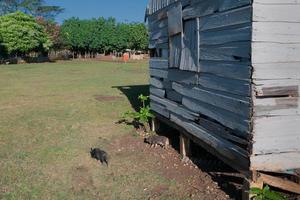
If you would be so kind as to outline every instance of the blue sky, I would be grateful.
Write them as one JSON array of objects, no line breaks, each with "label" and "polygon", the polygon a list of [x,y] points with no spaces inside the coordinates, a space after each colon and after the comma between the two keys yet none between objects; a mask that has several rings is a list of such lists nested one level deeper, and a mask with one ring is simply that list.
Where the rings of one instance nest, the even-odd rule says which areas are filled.
[{"label": "blue sky", "polygon": [[98,17],[102,16],[106,18],[111,16],[116,18],[120,22],[143,22],[144,18],[145,10],[148,0],[83,0],[85,1],[79,0],[45,0],[50,5],[57,5],[65,8],[65,12],[58,16],[56,20],[61,24],[63,20],[74,16],[82,19],[86,19],[94,17]]}]

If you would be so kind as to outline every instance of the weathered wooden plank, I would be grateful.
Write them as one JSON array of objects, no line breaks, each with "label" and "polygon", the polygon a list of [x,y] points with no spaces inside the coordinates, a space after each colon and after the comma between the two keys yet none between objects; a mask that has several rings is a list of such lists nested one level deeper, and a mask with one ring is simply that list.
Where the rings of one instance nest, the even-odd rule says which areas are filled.
[{"label": "weathered wooden plank", "polygon": [[155,88],[150,86],[150,94],[151,94],[164,98],[166,94],[166,91],[162,89]]},{"label": "weathered wooden plank", "polygon": [[148,24],[149,30],[152,31],[157,29],[161,29],[167,27],[168,25],[168,19],[161,19],[163,20],[159,20],[149,21]]},{"label": "weathered wooden plank", "polygon": [[[157,69],[150,68],[149,73],[150,71],[150,76],[154,77],[167,79],[169,81],[176,81],[181,83],[192,84],[197,84],[198,82],[198,74],[196,74],[192,72],[178,70],[172,69],[167,70]],[[209,82],[208,83],[209,85]]]},{"label": "weathered wooden plank", "polygon": [[300,62],[300,43],[291,44],[277,43],[256,42],[252,42],[252,63],[255,64],[264,63],[295,62]]},{"label": "weathered wooden plank", "polygon": [[167,18],[167,9],[162,9],[154,13],[152,13],[152,14],[148,16],[148,21],[155,21],[162,20],[166,18]]},{"label": "weathered wooden plank", "polygon": [[204,74],[200,74],[198,84],[206,88],[217,90],[239,95],[246,96],[250,96],[251,94],[251,87],[250,80],[238,80],[221,77],[216,76],[212,74],[206,74],[202,73]]},{"label": "weathered wooden plank", "polygon": [[155,87],[158,88],[163,89],[164,88],[163,81],[159,80],[161,79],[153,78],[154,77],[150,78],[150,85]]},{"label": "weathered wooden plank", "polygon": [[296,23],[276,22],[253,22],[253,29],[252,40],[256,42],[264,42],[283,43],[300,43],[300,23]]},{"label": "weathered wooden plank", "polygon": [[[249,62],[250,61],[251,49],[251,44],[250,40],[245,42],[234,42],[225,44],[217,45],[204,45],[200,46],[200,60],[216,60],[222,61],[220,60],[227,61],[237,61],[242,62],[240,61],[245,61]],[[200,37],[201,39],[201,35],[200,33]]]},{"label": "weathered wooden plank", "polygon": [[251,156],[250,161],[251,159],[251,170],[264,171],[266,171],[271,172],[269,171],[277,172],[284,171],[292,169],[296,169],[300,168],[300,152],[290,152],[284,153],[285,152],[278,154],[273,154],[261,155]]},{"label": "weathered wooden plank", "polygon": [[300,14],[299,12],[300,8],[300,4],[279,4],[281,5],[275,4],[264,4],[256,3],[256,1],[254,1],[253,6],[253,21],[257,21],[276,22],[300,22]]},{"label": "weathered wooden plank", "polygon": [[187,109],[183,106],[178,104],[178,103],[171,101],[165,98],[161,98],[157,96],[153,95],[150,95],[151,102],[152,101],[157,102],[165,106],[165,107],[170,113],[174,113],[183,117],[186,119],[193,121],[197,119],[198,119],[199,116],[200,115]]},{"label": "weathered wooden plank", "polygon": [[167,78],[168,76],[168,71],[166,70],[155,69],[151,69],[149,70],[150,76],[151,76],[159,78]]},{"label": "weathered wooden plank", "polygon": [[156,40],[160,38],[163,38],[168,37],[168,29],[166,28],[162,28],[162,29],[152,31],[154,32],[149,32],[149,39],[152,40]]},{"label": "weathered wooden plank", "polygon": [[180,64],[182,49],[182,36],[183,35],[179,34],[170,37],[170,59],[169,57],[170,68],[179,68]]},{"label": "weathered wooden plank", "polygon": [[198,74],[192,72],[184,71],[173,69],[166,70],[158,69],[150,69],[150,76],[158,77],[159,78],[163,78],[167,80],[168,81],[175,81],[188,84],[197,84],[198,82]]},{"label": "weathered wooden plank", "polygon": [[186,7],[183,11],[183,16],[184,20],[192,18],[201,17],[215,13],[216,13],[236,8],[248,5],[250,5],[251,1],[249,0],[238,0],[240,1],[232,0],[223,1],[215,0],[208,0],[210,1],[204,0],[198,0],[191,4],[191,6]]},{"label": "weathered wooden plank", "polygon": [[149,60],[149,64],[150,68],[163,69],[168,69],[169,61],[166,59],[162,59],[152,58]]},{"label": "weathered wooden plank", "polygon": [[181,70],[194,71],[198,72],[199,60],[199,40],[198,23],[198,19],[192,19],[194,20],[189,20],[184,22],[183,46],[182,50],[182,54],[181,58],[180,67]]},{"label": "weathered wooden plank", "polygon": [[205,31],[200,33],[200,44],[203,45],[215,45],[241,41],[251,41],[252,29],[251,23],[246,23],[248,24],[237,25],[239,26],[230,27],[227,29],[222,29]]},{"label": "weathered wooden plank", "polygon": [[216,123],[211,120],[205,119],[201,117],[200,118],[198,122],[199,125],[210,132],[212,132],[217,135],[223,138],[232,142],[238,143],[242,145],[248,145],[248,141],[247,140],[236,136],[236,135],[233,130],[228,129],[228,127],[223,126],[220,124]]},{"label": "weathered wooden plank", "polygon": [[182,104],[189,109],[193,111],[209,117],[217,121],[223,125],[228,127],[234,130],[239,130],[240,137],[247,138],[248,136],[249,128],[250,124],[247,118],[241,116],[228,111],[221,108],[216,107],[204,102],[185,97],[183,97]]},{"label": "weathered wooden plank", "polygon": [[150,40],[149,43],[148,47],[151,49],[156,48],[167,48],[169,47],[168,38],[166,37],[162,37],[164,38],[160,38],[156,40]]},{"label": "weathered wooden plank", "polygon": [[275,176],[271,176],[266,174],[260,173],[260,177],[258,178],[262,179],[265,184],[281,189],[285,190],[283,191],[288,191],[293,193],[300,194],[300,184],[295,182],[289,181],[291,180],[287,180],[284,178],[277,177]]},{"label": "weathered wooden plank", "polygon": [[163,87],[168,90],[171,90],[172,88],[172,82],[170,80],[166,79],[164,79],[163,82]]},{"label": "weathered wooden plank", "polygon": [[170,118],[170,114],[168,110],[163,106],[159,104],[154,102],[155,101],[150,101],[150,106],[151,110],[152,110],[169,119]]},{"label": "weathered wooden plank", "polygon": [[277,136],[275,133],[273,137],[255,137],[252,152],[253,154],[258,155],[272,154],[273,153],[275,154],[283,152],[300,152],[300,137],[296,135],[288,135],[288,132],[287,135],[283,136]]},{"label": "weathered wooden plank", "polygon": [[255,80],[254,83],[256,84],[255,87],[256,96],[259,97],[280,97],[289,96],[298,97],[300,92],[300,80],[286,79],[275,79],[273,80]]},{"label": "weathered wooden plank", "polygon": [[210,91],[204,88],[184,86],[180,84],[174,82],[172,85],[172,88],[179,93],[187,97],[202,101],[206,103],[226,110],[248,118],[250,118],[251,112],[250,106],[250,102],[247,102],[239,99],[233,98],[230,95],[226,96],[222,94],[220,94],[215,91]]},{"label": "weathered wooden plank", "polygon": [[243,149],[221,138],[216,135],[209,132],[201,127],[195,123],[191,123],[183,118],[177,115],[171,114],[171,121],[172,121],[177,124],[183,128],[189,133],[200,139],[202,141],[214,149],[214,151],[230,160],[232,160],[231,166],[233,165],[237,165],[242,168],[246,169],[248,166],[249,162],[247,158],[248,156],[244,151]]},{"label": "weathered wooden plank", "polygon": [[252,68],[250,64],[226,61],[201,61],[200,64],[200,73],[205,73],[214,74],[218,76],[234,79],[245,80],[249,80],[251,77],[252,72]]},{"label": "weathered wooden plank", "polygon": [[288,116],[284,116],[264,117],[255,117],[254,120],[253,125],[254,125],[253,129],[254,141],[255,139],[256,138],[263,138],[278,137],[282,137],[290,135],[294,135],[296,137],[294,138],[299,137],[300,121],[300,115],[292,115]]},{"label": "weathered wooden plank", "polygon": [[168,11],[167,13],[168,17],[168,30],[169,36],[172,36],[177,34],[182,33],[183,28],[182,21],[182,5],[180,1],[178,3],[173,5]]},{"label": "weathered wooden plank", "polygon": [[205,17],[201,17],[199,24],[199,31],[203,31],[211,29],[220,28],[236,25],[240,24],[249,23],[251,22],[252,14],[252,8],[251,6],[248,6],[236,9],[235,9],[220,13],[216,13]]},{"label": "weathered wooden plank", "polygon": [[182,103],[182,95],[177,92],[173,90],[167,90],[166,93],[166,98],[170,100],[174,101],[178,103]]},{"label": "weathered wooden plank", "polygon": [[296,115],[300,115],[300,98],[298,97],[286,97],[282,98],[254,98],[254,116],[260,117],[261,116],[283,116]]},{"label": "weathered wooden plank", "polygon": [[258,64],[254,64],[253,67],[253,78],[256,79],[266,80],[271,79],[300,79],[300,62],[295,62],[293,63],[272,63]]}]

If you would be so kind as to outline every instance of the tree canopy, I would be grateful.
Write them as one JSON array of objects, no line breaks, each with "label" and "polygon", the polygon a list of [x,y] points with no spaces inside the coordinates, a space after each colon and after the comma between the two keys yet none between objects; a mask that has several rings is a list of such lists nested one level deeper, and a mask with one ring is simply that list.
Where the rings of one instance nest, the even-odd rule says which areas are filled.
[{"label": "tree canopy", "polygon": [[52,44],[51,40],[45,32],[43,27],[39,25],[36,21],[34,17],[30,16],[18,11],[14,13],[3,16],[0,17],[0,37],[2,41],[2,45],[3,45],[8,54],[25,54],[32,51],[37,51],[41,52],[48,51]]},{"label": "tree canopy", "polygon": [[126,49],[137,50],[146,50],[148,42],[148,34],[146,26],[142,23],[117,23],[114,18],[110,18],[106,19],[101,17],[102,18],[87,20],[81,20],[77,18],[72,18],[67,20],[63,23],[61,28],[61,32],[63,39],[66,43],[73,51],[81,52],[102,52],[109,53],[115,51],[121,52]]},{"label": "tree canopy", "polygon": [[45,0],[0,0],[0,15],[3,15],[16,12],[19,11],[29,14],[36,17],[43,17],[47,19],[52,19],[59,14],[64,11],[64,9],[58,6],[52,6],[48,5],[43,1]]}]

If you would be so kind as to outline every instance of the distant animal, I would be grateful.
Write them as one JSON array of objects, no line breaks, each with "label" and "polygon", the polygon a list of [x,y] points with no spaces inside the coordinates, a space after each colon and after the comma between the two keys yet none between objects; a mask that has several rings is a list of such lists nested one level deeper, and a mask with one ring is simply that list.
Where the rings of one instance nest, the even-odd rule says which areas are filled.
[{"label": "distant animal", "polygon": [[106,164],[108,167],[108,154],[104,151],[98,148],[91,148],[90,154],[92,158],[93,158],[101,162],[101,164],[107,163]]},{"label": "distant animal", "polygon": [[158,145],[161,146],[161,147],[166,149],[168,147],[169,143],[169,139],[167,137],[163,136],[154,135],[144,139],[144,142],[150,144],[150,147],[157,147]]}]

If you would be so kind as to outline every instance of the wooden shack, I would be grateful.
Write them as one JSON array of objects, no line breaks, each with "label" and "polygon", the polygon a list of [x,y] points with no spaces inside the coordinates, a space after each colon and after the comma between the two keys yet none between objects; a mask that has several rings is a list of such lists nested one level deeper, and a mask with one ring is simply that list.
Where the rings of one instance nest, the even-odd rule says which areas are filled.
[{"label": "wooden shack", "polygon": [[195,141],[229,165],[244,174],[246,178],[257,184],[265,183],[300,194],[300,185],[292,181],[287,181],[280,178],[282,174],[297,176],[297,171],[300,167],[300,109],[299,105],[300,65],[300,0],[150,0],[147,11],[150,39],[149,47],[151,51],[150,68],[150,91],[151,107],[159,121],[163,121],[178,129],[187,137]]}]

